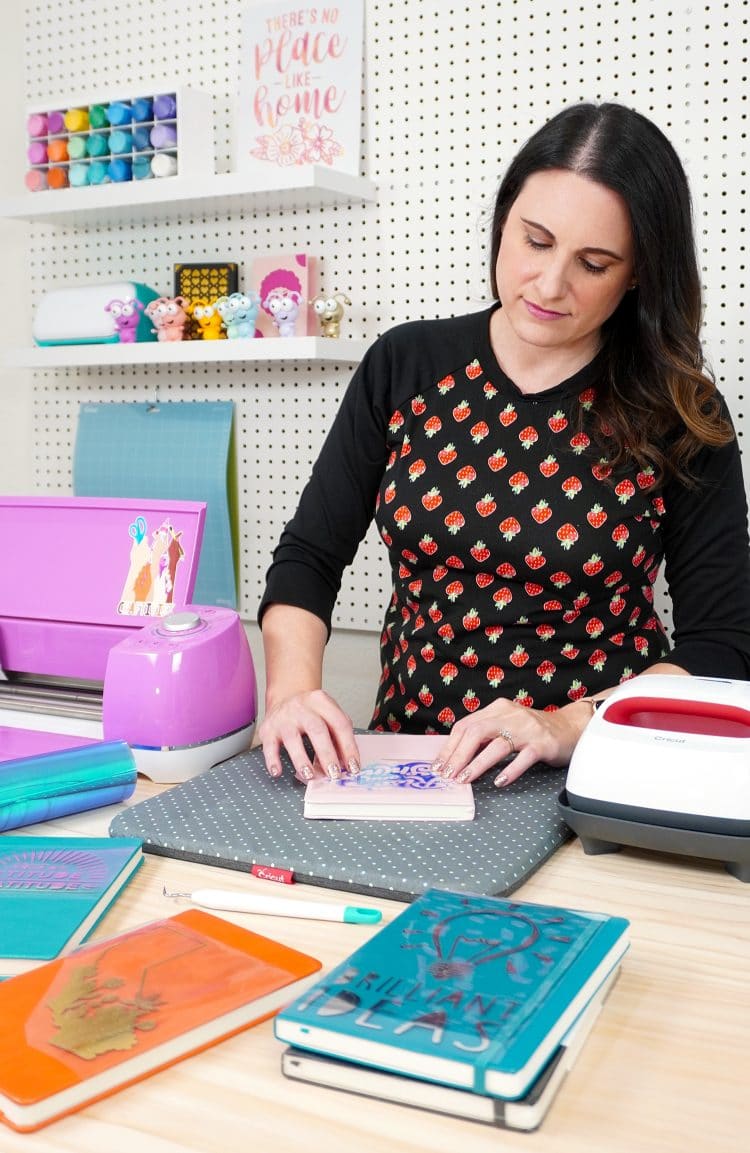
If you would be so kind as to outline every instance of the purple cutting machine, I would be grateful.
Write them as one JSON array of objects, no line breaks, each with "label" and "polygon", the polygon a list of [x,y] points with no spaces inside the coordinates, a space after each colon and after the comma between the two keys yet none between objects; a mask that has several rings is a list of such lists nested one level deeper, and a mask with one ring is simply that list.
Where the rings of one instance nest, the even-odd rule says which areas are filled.
[{"label": "purple cutting machine", "polygon": [[251,652],[238,613],[222,607],[191,605],[205,517],[204,502],[49,497],[27,498],[4,497],[0,499],[0,535],[5,547],[0,573],[0,761],[84,744],[89,740],[125,740],[132,748],[138,770],[157,782],[183,781],[249,746],[256,716],[257,692]]}]

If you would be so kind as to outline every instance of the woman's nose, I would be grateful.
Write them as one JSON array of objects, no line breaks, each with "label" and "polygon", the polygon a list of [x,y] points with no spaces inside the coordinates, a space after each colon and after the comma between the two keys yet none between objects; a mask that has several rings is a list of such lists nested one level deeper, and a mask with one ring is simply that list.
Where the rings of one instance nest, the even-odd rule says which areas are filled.
[{"label": "woman's nose", "polygon": [[537,278],[538,286],[547,301],[558,300],[564,296],[568,286],[567,263],[564,259],[552,256],[544,265]]}]

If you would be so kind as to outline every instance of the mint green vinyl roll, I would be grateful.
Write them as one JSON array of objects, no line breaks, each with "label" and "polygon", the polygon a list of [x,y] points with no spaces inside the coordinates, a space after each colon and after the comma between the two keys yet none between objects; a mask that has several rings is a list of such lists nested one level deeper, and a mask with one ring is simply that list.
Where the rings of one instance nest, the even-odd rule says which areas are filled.
[{"label": "mint green vinyl roll", "polygon": [[79,160],[85,158],[87,154],[87,138],[83,136],[75,136],[68,139],[68,155],[71,160]]},{"label": "mint green vinyl roll", "polygon": [[137,777],[135,761],[129,746],[123,741],[103,741],[43,754],[0,762],[0,831],[6,830],[118,802],[133,794]]}]

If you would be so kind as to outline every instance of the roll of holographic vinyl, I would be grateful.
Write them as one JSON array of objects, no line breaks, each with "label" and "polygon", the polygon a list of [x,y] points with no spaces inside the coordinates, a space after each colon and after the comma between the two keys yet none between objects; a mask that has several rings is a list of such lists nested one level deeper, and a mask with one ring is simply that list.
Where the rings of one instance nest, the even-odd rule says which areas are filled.
[{"label": "roll of holographic vinyl", "polygon": [[129,746],[124,741],[106,741],[0,762],[0,832],[115,803],[130,797],[135,789],[137,774],[135,760]]}]

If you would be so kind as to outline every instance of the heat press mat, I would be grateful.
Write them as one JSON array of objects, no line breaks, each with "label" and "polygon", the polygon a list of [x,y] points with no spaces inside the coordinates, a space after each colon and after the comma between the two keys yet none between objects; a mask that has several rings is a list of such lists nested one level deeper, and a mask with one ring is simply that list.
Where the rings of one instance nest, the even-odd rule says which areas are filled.
[{"label": "heat press mat", "polygon": [[304,786],[294,780],[288,761],[281,779],[271,780],[265,769],[260,749],[235,756],[191,780],[122,811],[109,825],[110,836],[140,836],[147,852],[245,871],[254,863],[294,869],[296,880],[335,889],[410,901],[432,886],[487,895],[506,895],[514,890],[572,835],[557,811],[557,798],[564,782],[565,770],[536,767],[506,789],[495,789],[490,772],[475,784],[476,815],[472,822],[311,821],[303,818]]},{"label": "heat press mat", "polygon": [[196,604],[237,608],[237,583],[233,542],[237,536],[236,494],[233,487],[232,444],[233,402],[203,402],[187,403],[84,403],[80,404],[73,468],[73,484],[75,496],[147,498],[205,501],[207,506],[200,560],[192,600]]}]

